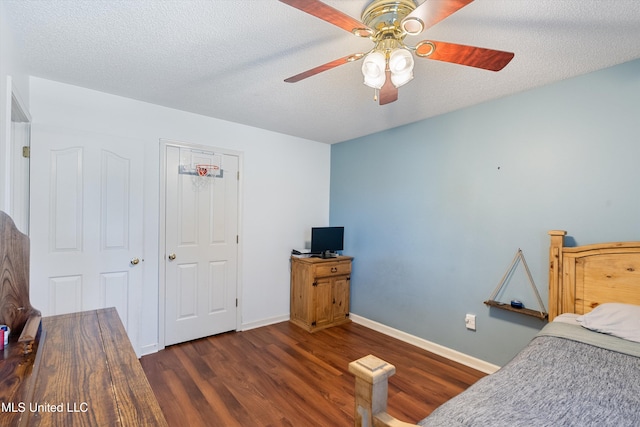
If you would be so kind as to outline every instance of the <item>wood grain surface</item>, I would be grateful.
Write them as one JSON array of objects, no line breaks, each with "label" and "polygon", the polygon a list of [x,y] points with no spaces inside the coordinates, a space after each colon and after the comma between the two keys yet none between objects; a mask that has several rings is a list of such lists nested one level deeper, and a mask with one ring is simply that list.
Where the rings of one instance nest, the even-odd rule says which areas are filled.
[{"label": "wood grain surface", "polygon": [[170,426],[353,426],[354,398],[354,378],[348,371],[349,362],[372,353],[395,365],[398,373],[389,380],[389,412],[397,417],[415,422],[425,417],[440,404],[458,394],[485,374],[354,323],[345,324],[310,334],[290,321],[242,332],[232,332],[169,347],[155,354],[142,357],[141,362],[166,418]]},{"label": "wood grain surface", "polygon": [[[41,326],[46,336],[40,338],[31,375],[15,374],[20,380],[11,402],[11,410],[3,410],[0,414],[0,425],[47,426],[165,426],[166,421],[137,359],[115,309],[110,308],[43,318]],[[3,382],[1,392],[4,400],[5,386]]]}]

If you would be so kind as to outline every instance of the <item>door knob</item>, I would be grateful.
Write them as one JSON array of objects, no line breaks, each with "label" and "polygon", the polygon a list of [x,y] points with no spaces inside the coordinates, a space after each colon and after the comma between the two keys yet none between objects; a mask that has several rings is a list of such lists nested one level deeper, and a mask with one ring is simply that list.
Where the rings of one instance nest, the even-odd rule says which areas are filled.
[{"label": "door knob", "polygon": [[176,255],[175,253],[171,253],[168,257],[169,260],[174,260],[176,259]]},{"label": "door knob", "polygon": [[140,260],[136,257],[135,257],[133,258],[132,258],[130,262],[132,264],[130,265],[135,265],[139,264]]}]

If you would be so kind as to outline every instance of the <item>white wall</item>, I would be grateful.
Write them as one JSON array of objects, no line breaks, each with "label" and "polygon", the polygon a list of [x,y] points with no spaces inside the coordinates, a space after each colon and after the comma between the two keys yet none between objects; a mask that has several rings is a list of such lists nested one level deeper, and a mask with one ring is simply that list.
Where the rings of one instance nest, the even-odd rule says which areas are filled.
[{"label": "white wall", "polygon": [[[145,274],[139,342],[143,353],[154,351],[158,341],[158,286],[159,158],[159,139],[166,139],[229,149],[243,152],[244,164],[242,180],[241,245],[241,289],[242,329],[287,319],[289,314],[289,254],[292,247],[303,247],[311,226],[328,224],[329,202],[330,146],[324,144],[103,93],[38,78],[30,78],[32,126],[48,125],[94,133],[138,139],[144,145],[147,159],[144,166],[145,218]],[[32,186],[47,185],[35,170],[32,174]],[[36,150],[47,143],[34,137],[31,150]],[[47,244],[33,239],[32,245]]]},{"label": "white wall", "polygon": [[[548,297],[548,230],[564,229],[578,245],[610,241],[640,240],[640,136],[640,59],[630,62],[343,143],[332,145],[331,222],[345,225],[345,252],[355,257],[351,280],[351,307],[352,313],[493,364],[505,365],[545,324],[536,318],[485,306],[482,302],[488,299],[507,269],[517,250],[521,248],[543,302]],[[533,310],[540,308],[523,268],[520,264],[497,298],[500,302],[518,299]],[[466,313],[477,314],[477,331],[467,331],[464,322]],[[376,167],[383,163],[388,173],[380,174]]]}]

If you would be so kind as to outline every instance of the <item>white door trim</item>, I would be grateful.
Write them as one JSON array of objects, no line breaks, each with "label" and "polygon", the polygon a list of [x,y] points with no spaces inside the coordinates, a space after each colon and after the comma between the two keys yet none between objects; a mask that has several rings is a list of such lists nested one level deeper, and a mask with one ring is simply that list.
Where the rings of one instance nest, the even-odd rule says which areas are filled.
[{"label": "white door trim", "polygon": [[[166,213],[165,209],[166,197],[166,150],[168,146],[197,150],[210,151],[238,157],[238,166],[239,176],[243,177],[243,152],[204,145],[194,144],[161,138],[159,146],[160,152],[160,166],[159,231],[158,264],[159,291],[158,298],[158,350],[165,349],[165,308],[166,286],[165,264],[167,260],[167,254],[165,254],[166,242]],[[242,214],[243,196],[243,180],[239,178],[238,187],[238,234],[239,238],[238,245],[237,280],[236,297],[238,301],[236,313],[236,330],[242,323],[242,292],[243,228]]]},{"label": "white door trim", "polygon": [[[30,139],[31,115],[11,76],[7,76],[6,80],[7,100],[2,100],[5,104],[6,109],[5,113],[4,146],[2,152],[3,170],[0,177],[0,183],[4,184],[0,191],[2,198],[0,202],[0,208],[10,215],[20,230],[29,236],[29,187],[28,170],[29,160],[26,167],[15,162],[22,160],[22,146],[30,146]],[[0,146],[4,145],[0,140]]]}]

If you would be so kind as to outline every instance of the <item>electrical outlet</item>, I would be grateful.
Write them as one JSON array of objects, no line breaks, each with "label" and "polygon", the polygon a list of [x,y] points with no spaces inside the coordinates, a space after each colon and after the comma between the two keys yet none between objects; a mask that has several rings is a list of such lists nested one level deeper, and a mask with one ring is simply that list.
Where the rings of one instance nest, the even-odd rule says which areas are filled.
[{"label": "electrical outlet", "polygon": [[466,314],[465,319],[465,324],[467,329],[475,331],[476,329],[476,315],[472,314]]}]

